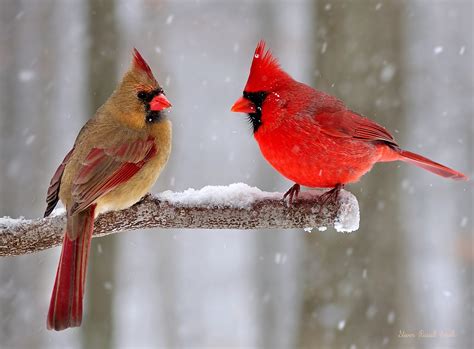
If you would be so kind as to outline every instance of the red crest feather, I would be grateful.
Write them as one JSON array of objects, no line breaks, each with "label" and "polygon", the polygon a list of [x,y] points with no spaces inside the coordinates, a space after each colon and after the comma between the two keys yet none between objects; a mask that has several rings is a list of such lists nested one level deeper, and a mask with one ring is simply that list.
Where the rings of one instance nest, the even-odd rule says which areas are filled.
[{"label": "red crest feather", "polygon": [[261,40],[258,44],[255,51],[252,63],[251,71],[255,69],[261,72],[267,70],[280,69],[280,66],[276,58],[274,57],[269,49],[265,52],[265,48],[266,44],[264,40]]},{"label": "red crest feather", "polygon": [[265,90],[280,78],[288,75],[281,70],[279,63],[275,57],[274,57],[269,49],[265,51],[265,41],[261,40],[257,46],[253,58],[249,76],[245,89],[245,91],[251,92],[252,91]]},{"label": "red crest feather", "polygon": [[147,74],[150,78],[150,79],[154,80],[154,77],[152,72],[151,69],[147,63],[136,48],[134,48],[133,55],[133,62],[135,66]]}]

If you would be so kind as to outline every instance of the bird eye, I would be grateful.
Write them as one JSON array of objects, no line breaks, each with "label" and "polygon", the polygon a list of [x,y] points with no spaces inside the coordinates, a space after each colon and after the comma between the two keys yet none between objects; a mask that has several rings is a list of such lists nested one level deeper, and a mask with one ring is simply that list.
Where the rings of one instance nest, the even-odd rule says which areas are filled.
[{"label": "bird eye", "polygon": [[144,91],[140,91],[137,93],[137,97],[141,100],[146,100],[148,95],[148,93]]}]

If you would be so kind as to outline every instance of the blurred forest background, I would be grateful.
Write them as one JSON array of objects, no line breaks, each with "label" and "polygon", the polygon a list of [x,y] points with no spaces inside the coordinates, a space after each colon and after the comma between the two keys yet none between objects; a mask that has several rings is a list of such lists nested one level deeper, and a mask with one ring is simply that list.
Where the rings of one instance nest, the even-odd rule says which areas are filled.
[{"label": "blurred forest background", "polygon": [[[137,47],[150,64],[174,106],[169,116],[174,124],[174,144],[170,161],[153,192],[244,182],[268,191],[285,191],[292,183],[278,175],[263,159],[244,116],[230,113],[231,103],[242,94],[256,42],[263,38],[292,77],[342,98],[353,109],[367,115],[392,131],[401,145],[473,176],[473,117],[474,113],[473,4],[472,0],[348,1],[226,1],[222,0],[145,1],[0,0],[0,216],[42,217],[46,192],[51,175],[73,143],[78,130],[110,94],[130,63],[132,47]],[[270,231],[154,230],[113,235],[93,241],[85,300],[84,327],[56,333],[46,331],[46,315],[60,248],[31,255],[0,259],[0,348],[11,348],[263,347],[268,348],[473,348],[473,223],[472,181],[464,183],[449,181],[401,163],[378,165],[359,184],[349,186],[361,204],[361,229],[353,234],[295,230]],[[412,332],[455,331],[452,338],[399,338],[400,331]]]}]

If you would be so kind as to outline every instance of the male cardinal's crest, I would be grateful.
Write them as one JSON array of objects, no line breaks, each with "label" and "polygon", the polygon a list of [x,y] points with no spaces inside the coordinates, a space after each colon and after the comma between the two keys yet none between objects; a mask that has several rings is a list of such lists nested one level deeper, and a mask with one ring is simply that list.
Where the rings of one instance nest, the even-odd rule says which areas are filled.
[{"label": "male cardinal's crest", "polygon": [[262,90],[265,87],[270,86],[275,82],[287,75],[281,68],[276,58],[272,54],[270,50],[265,50],[266,43],[262,40],[257,45],[253,58],[247,83],[244,90],[248,92],[254,92]]}]

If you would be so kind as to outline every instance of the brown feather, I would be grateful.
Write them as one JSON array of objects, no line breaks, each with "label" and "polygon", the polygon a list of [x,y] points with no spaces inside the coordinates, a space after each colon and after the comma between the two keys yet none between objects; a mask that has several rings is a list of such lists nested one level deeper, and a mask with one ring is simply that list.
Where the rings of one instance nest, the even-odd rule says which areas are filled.
[{"label": "brown feather", "polygon": [[52,178],[47,192],[47,197],[46,199],[47,207],[45,211],[44,216],[45,217],[49,216],[54,209],[56,205],[59,200],[60,185],[64,169],[72,154],[75,148],[72,148],[65,157],[62,162],[57,169]]},{"label": "brown feather", "polygon": [[48,193],[48,206],[46,212],[49,214],[59,198],[66,207],[68,218],[62,253],[48,316],[48,328],[57,330],[80,325],[82,317],[82,300],[86,267],[94,218],[99,214],[107,211],[127,208],[141,199],[151,188],[168,160],[171,148],[171,122],[164,117],[152,123],[147,123],[145,104],[137,97],[137,92],[142,89],[151,90],[158,89],[159,85],[137,56],[117,88],[106,102],[84,126],[76,139],[73,151],[69,153],[54,175]]}]

